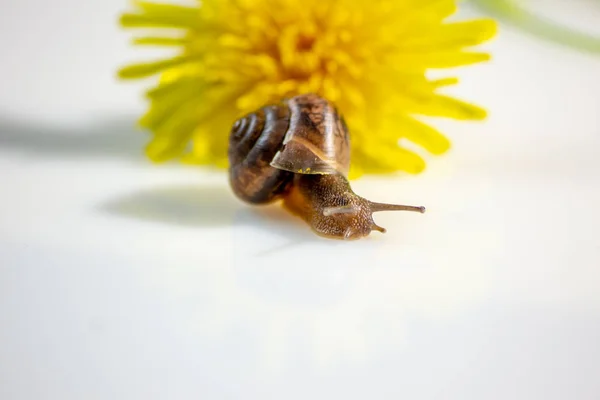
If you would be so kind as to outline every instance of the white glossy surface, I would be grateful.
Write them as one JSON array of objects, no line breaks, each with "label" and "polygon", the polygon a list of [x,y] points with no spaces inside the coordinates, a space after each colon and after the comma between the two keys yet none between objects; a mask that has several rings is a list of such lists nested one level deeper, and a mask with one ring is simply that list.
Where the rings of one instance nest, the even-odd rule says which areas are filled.
[{"label": "white glossy surface", "polygon": [[[121,1],[50,3],[30,0],[2,7],[0,129],[0,399],[262,399],[544,399],[594,400],[600,398],[600,160],[600,58],[573,53],[506,29],[490,47],[496,58],[491,64],[463,70],[459,95],[486,105],[493,112],[486,124],[443,123],[456,146],[448,156],[430,162],[427,173],[411,178],[368,178],[353,183],[357,192],[376,200],[427,205],[427,214],[379,214],[376,220],[389,231],[359,242],[341,243],[318,239],[300,222],[275,207],[257,210],[233,199],[223,174],[176,166],[151,166],[139,154],[145,138],[129,126],[143,106],[137,98],[141,85],[122,85],[111,80],[114,67],[140,55],[126,46],[127,37],[111,25]],[[34,5],[45,11],[35,15],[26,10]]]}]

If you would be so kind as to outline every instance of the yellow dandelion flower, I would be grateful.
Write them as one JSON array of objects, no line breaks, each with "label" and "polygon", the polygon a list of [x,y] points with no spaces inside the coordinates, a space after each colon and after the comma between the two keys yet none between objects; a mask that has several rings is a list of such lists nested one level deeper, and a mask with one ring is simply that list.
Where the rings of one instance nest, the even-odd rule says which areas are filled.
[{"label": "yellow dandelion flower", "polygon": [[418,119],[421,115],[463,120],[481,120],[487,115],[482,108],[439,93],[439,88],[458,82],[454,77],[434,80],[426,76],[427,70],[457,67],[489,60],[489,54],[470,49],[495,36],[496,26],[492,20],[482,19],[459,22],[446,22],[456,10],[456,0],[203,0],[189,6],[135,1],[133,11],[123,14],[120,21],[124,28],[149,29],[159,32],[133,39],[136,45],[173,46],[178,53],[171,58],[131,65],[120,70],[121,79],[135,79],[158,75],[161,79],[146,93],[150,106],[140,123],[153,134],[146,151],[149,158],[157,162],[175,159],[197,164],[226,167],[228,136],[233,122],[242,115],[288,96],[312,92],[326,97],[337,105],[347,121],[352,139],[352,176],[399,171],[418,173],[424,169],[426,163],[420,155],[400,145],[401,138],[415,143],[431,154],[438,155],[448,150],[450,143],[444,135]]}]

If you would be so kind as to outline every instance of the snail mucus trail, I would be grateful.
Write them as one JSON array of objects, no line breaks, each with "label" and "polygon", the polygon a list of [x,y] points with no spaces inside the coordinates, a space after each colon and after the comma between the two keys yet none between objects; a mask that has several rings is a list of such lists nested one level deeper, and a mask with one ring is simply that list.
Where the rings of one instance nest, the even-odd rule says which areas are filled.
[{"label": "snail mucus trail", "polygon": [[286,99],[278,104],[268,105],[237,120],[231,130],[229,140],[229,177],[231,188],[237,197],[250,204],[266,204],[281,200],[288,210],[305,220],[318,235],[330,238],[349,240],[366,237],[373,229],[383,233],[387,230],[375,224],[372,214],[380,211],[403,210],[425,213],[425,207],[376,203],[354,194],[347,178],[350,165],[350,135],[343,118],[331,102],[315,94],[306,94]]}]

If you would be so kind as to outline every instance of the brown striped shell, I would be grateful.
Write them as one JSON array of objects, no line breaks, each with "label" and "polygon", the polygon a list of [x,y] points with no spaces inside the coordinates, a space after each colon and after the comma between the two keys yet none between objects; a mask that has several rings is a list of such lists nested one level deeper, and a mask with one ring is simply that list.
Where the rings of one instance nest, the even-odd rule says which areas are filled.
[{"label": "brown striped shell", "polygon": [[350,144],[347,126],[335,107],[328,100],[313,94],[306,94],[287,99],[278,104],[266,106],[237,120],[231,130],[229,147],[230,181],[234,191],[241,199],[253,203],[263,203],[272,201],[284,193],[291,183],[295,174],[340,174],[347,177],[350,163]]}]

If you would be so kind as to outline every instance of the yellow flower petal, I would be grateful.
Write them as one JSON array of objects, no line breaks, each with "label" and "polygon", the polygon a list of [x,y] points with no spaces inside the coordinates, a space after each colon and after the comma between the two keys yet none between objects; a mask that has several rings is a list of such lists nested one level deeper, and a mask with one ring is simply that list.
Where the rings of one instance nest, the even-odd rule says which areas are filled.
[{"label": "yellow flower petal", "polygon": [[370,174],[387,174],[395,172],[399,169],[412,174],[417,174],[425,170],[426,164],[423,158],[413,152],[396,145],[397,146],[381,146],[377,147],[369,146],[364,146],[352,155],[362,162],[363,172]]},{"label": "yellow flower petal", "polygon": [[402,60],[405,63],[403,67],[408,70],[411,67],[416,67],[420,70],[424,67],[435,69],[449,68],[478,63],[490,60],[489,54],[480,52],[462,52],[450,51],[444,48],[441,48],[434,52],[416,53],[406,53],[396,60],[399,64]]},{"label": "yellow flower petal", "polygon": [[147,27],[161,27],[186,28],[193,28],[198,26],[198,20],[199,10],[194,7],[187,7],[176,5],[151,3],[147,2],[138,1],[133,4],[139,9],[139,13],[126,13],[121,16],[120,21],[121,25],[128,28]]},{"label": "yellow flower petal", "polygon": [[181,46],[185,44],[186,40],[185,38],[169,37],[140,37],[134,39],[133,42],[134,45],[162,46]]},{"label": "yellow flower petal", "polygon": [[411,104],[407,105],[407,109],[411,110],[412,112],[428,116],[443,117],[461,120],[481,120],[486,118],[487,114],[485,110],[472,104],[443,95],[436,95],[431,97],[418,99]]},{"label": "yellow flower petal", "polygon": [[154,75],[170,68],[174,67],[193,61],[192,57],[177,57],[169,59],[152,62],[148,62],[136,64],[123,68],[119,72],[119,77],[125,79],[134,79],[143,78]]},{"label": "yellow flower petal", "polygon": [[404,39],[400,47],[407,52],[427,52],[438,49],[459,48],[477,45],[490,39],[495,36],[497,30],[497,26],[495,22],[487,19],[479,20],[442,25],[436,30],[420,33]]},{"label": "yellow flower petal", "polygon": [[438,131],[432,127],[425,124],[411,117],[406,116],[395,119],[396,123],[397,122],[401,137],[403,137],[416,144],[421,146],[432,154],[438,155],[445,153],[450,147],[450,141]]}]

